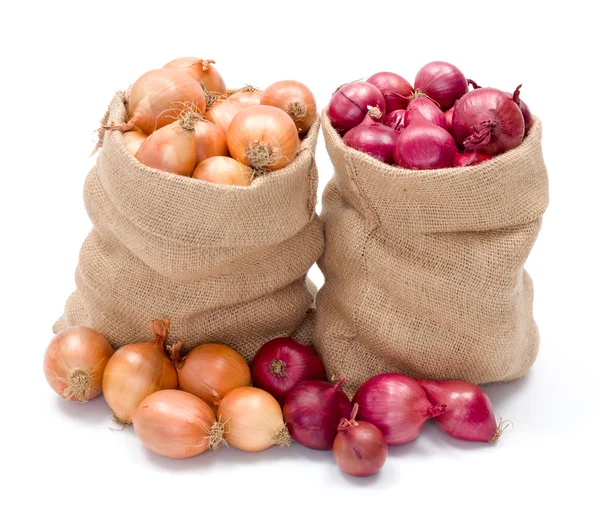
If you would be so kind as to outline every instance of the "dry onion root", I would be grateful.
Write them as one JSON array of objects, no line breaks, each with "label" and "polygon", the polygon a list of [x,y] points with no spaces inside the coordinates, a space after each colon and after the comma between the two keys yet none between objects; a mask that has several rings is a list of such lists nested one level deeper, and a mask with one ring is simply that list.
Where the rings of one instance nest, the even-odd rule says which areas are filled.
[{"label": "dry onion root", "polygon": [[251,85],[248,85],[244,87],[234,91],[227,97],[228,100],[235,101],[241,103],[245,107],[249,107],[255,105],[260,105],[263,92]]},{"label": "dry onion root", "polygon": [[309,88],[300,82],[292,80],[283,80],[275,83],[266,88],[262,96],[260,103],[263,105],[270,105],[284,110],[292,119],[296,125],[298,131],[301,135],[307,132],[315,121],[317,117],[317,108],[315,98]]}]

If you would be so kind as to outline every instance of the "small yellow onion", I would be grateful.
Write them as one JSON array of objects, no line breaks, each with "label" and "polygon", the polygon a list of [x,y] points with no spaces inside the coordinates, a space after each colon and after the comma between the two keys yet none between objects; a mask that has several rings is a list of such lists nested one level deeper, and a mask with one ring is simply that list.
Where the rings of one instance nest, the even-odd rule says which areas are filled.
[{"label": "small yellow onion", "polygon": [[283,80],[275,83],[266,88],[261,99],[261,104],[273,106],[281,109],[288,113],[296,125],[299,133],[303,134],[308,131],[317,118],[317,109],[315,97],[307,86],[300,82],[292,80]]},{"label": "small yellow onion", "polygon": [[228,100],[235,101],[240,103],[246,107],[256,105],[260,105],[263,92],[260,90],[252,86],[246,86],[233,93],[228,97]]},{"label": "small yellow onion", "polygon": [[136,130],[132,130],[127,132],[123,133],[123,142],[125,147],[131,154],[135,156],[139,148],[148,136],[144,133]]},{"label": "small yellow onion", "polygon": [[157,454],[172,458],[185,458],[194,456],[202,453],[208,449],[217,450],[223,442],[223,425],[217,422],[213,411],[204,401],[189,393],[177,390],[161,390],[150,395],[144,399],[134,413],[132,420],[135,433],[146,447]]},{"label": "small yellow onion", "polygon": [[250,169],[234,159],[229,157],[218,156],[205,159],[197,165],[191,177],[213,183],[228,185],[250,186],[252,178],[252,173]]},{"label": "small yellow onion", "polygon": [[233,118],[246,107],[243,103],[227,100],[217,100],[206,112],[206,118],[220,128],[226,133]]},{"label": "small yellow onion", "polygon": [[49,384],[56,393],[69,400],[79,402],[86,402],[102,393],[102,377],[107,363],[113,354],[113,350],[107,339],[100,333],[90,328],[77,326],[64,329],[53,337],[45,353],[44,360],[44,374]]},{"label": "small yellow onion", "polygon": [[217,417],[224,425],[225,440],[227,444],[242,451],[255,452],[262,451],[274,445],[287,446],[291,445],[291,438],[283,419],[281,407],[275,398],[265,391],[254,387],[242,387],[232,391],[224,397],[219,406]]},{"label": "small yellow onion", "polygon": [[196,164],[197,164],[211,157],[218,156],[229,156],[226,133],[218,126],[202,117],[194,125],[196,145]]},{"label": "small yellow onion", "polygon": [[250,369],[244,358],[237,352],[226,345],[209,343],[199,345],[188,353],[182,360],[179,356],[179,349],[182,343],[176,343],[171,350],[171,357],[177,369],[180,389],[193,394],[209,404],[215,411],[222,398],[231,391],[237,388],[250,385],[251,381],[251,374]]},{"label": "small yellow onion", "polygon": [[200,59],[195,57],[182,57],[171,61],[162,67],[165,68],[173,68],[184,72],[198,82],[203,85],[207,92],[212,93],[216,93],[225,96],[227,93],[227,89],[221,76],[214,67],[215,60]]},{"label": "small yellow onion", "polygon": [[297,129],[291,117],[282,110],[271,106],[259,105],[246,108],[236,115],[232,121],[227,132],[228,145],[231,156],[244,164],[256,169],[266,171],[273,171],[285,167],[294,160],[300,144]]},{"label": "small yellow onion", "polygon": [[154,341],[141,343],[129,344],[118,349],[110,359],[104,371],[102,386],[107,403],[114,411],[113,419],[123,425],[129,424],[134,413],[141,402],[152,393],[164,389],[176,389],[178,385],[177,372],[174,365],[165,352],[165,342],[168,335],[169,319],[163,321],[154,320],[151,325],[151,329],[155,336]]}]

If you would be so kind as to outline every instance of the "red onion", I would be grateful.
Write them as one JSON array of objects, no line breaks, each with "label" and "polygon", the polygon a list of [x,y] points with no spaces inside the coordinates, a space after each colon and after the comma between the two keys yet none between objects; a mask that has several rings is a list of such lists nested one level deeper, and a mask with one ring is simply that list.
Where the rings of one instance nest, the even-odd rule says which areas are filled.
[{"label": "red onion", "polygon": [[443,402],[447,406],[445,412],[435,418],[436,423],[446,433],[456,438],[469,441],[494,442],[498,439],[506,427],[506,422],[497,423],[489,397],[479,386],[462,380],[439,381],[418,380],[419,384],[423,387],[429,401],[436,403]]},{"label": "red onion", "polygon": [[444,113],[445,117],[446,126],[445,127],[448,132],[452,134],[452,120],[455,107],[454,104],[451,108]]},{"label": "red onion", "polygon": [[343,139],[346,145],[370,155],[376,159],[389,164],[394,164],[394,149],[396,145],[399,133],[393,129],[383,124],[367,125],[362,124],[347,132]]},{"label": "red onion", "polygon": [[525,134],[528,133],[533,123],[533,117],[531,112],[529,108],[525,102],[520,99],[520,90],[523,85],[519,85],[516,89],[514,93],[505,93],[510,97],[517,103],[520,108],[524,118],[525,128]]},{"label": "red onion", "polygon": [[412,122],[399,136],[394,151],[394,158],[397,165],[412,169],[435,169],[449,167],[453,167],[457,150],[453,138],[447,131],[425,119],[417,110],[412,115]]},{"label": "red onion", "polygon": [[383,433],[371,423],[364,421],[356,421],[356,416],[359,405],[355,404],[352,411],[350,420],[345,418],[340,421],[338,428],[338,434],[335,439],[333,447],[333,455],[340,468],[346,473],[353,476],[362,477],[370,476],[378,472],[385,463],[388,453],[388,447]]},{"label": "red onion", "polygon": [[369,83],[363,82],[353,82],[343,86],[335,92],[330,102],[328,109],[328,113],[332,126],[337,130],[342,133],[358,125],[364,118],[368,111],[368,107],[377,107],[385,114],[385,100],[382,94],[377,87]]},{"label": "red onion", "polygon": [[454,166],[459,167],[475,165],[488,160],[491,160],[492,157],[484,154],[478,153],[469,153],[465,154],[457,153],[454,160]]},{"label": "red onion", "polygon": [[419,91],[425,94],[437,103],[442,110],[447,110],[460,98],[468,92],[468,85],[467,80],[460,70],[453,65],[445,62],[437,61],[427,64],[419,70],[415,79],[415,91]]},{"label": "red onion", "polygon": [[363,121],[357,126],[364,126],[379,125],[383,119],[383,115],[381,111],[378,107],[369,107],[367,110],[367,114],[365,115]]},{"label": "red onion", "polygon": [[406,111],[404,122],[405,127],[409,126],[412,119],[412,114],[417,111],[421,113],[426,119],[444,129],[447,128],[445,115],[439,107],[430,99],[424,96],[417,96],[411,99]]},{"label": "red onion", "polygon": [[385,99],[386,108],[386,112],[389,112],[400,109],[405,109],[408,103],[408,98],[411,94],[413,89],[410,83],[401,76],[391,72],[379,72],[370,77],[367,81],[377,87],[382,93]]},{"label": "red onion", "polygon": [[447,407],[443,404],[432,405],[427,398],[423,389],[413,378],[397,373],[388,373],[372,377],[360,386],[354,397],[353,402],[362,406],[357,419],[368,421],[373,424],[382,431],[389,445],[399,445],[407,443],[415,439],[419,434],[426,420],[442,414]]},{"label": "red onion", "polygon": [[456,142],[470,152],[478,152],[493,156],[517,147],[523,139],[525,126],[523,114],[515,101],[505,93],[497,89],[491,88],[480,88],[469,92],[456,102],[453,118],[453,132]]},{"label": "red onion", "polygon": [[404,124],[405,110],[403,109],[399,109],[388,113],[380,120],[383,124],[390,127],[398,132],[402,132],[405,128]]},{"label": "red onion", "polygon": [[335,386],[323,381],[305,381],[299,384],[287,394],[283,412],[287,427],[292,437],[301,444],[307,447],[318,450],[327,450],[332,448],[337,432],[337,428],[341,419],[350,415],[352,406],[345,393],[339,389],[345,383],[343,378]]},{"label": "red onion", "polygon": [[314,349],[292,338],[278,338],[265,343],[257,352],[252,362],[251,371],[254,386],[267,391],[283,406],[286,394],[299,383],[306,380],[325,380],[325,370],[322,362]]}]

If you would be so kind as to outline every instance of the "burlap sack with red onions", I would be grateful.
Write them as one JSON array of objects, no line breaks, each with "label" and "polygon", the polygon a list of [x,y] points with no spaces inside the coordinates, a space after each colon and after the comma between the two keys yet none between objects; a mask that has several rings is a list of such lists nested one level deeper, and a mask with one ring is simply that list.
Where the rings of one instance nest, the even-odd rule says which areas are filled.
[{"label": "burlap sack with red onions", "polygon": [[[170,342],[181,339],[185,349],[207,342],[228,344],[249,360],[263,343],[274,337],[292,335],[311,343],[314,314],[310,310],[315,289],[306,279],[307,271],[323,251],[322,222],[315,213],[317,174],[314,154],[319,128],[318,119],[303,141],[296,159],[285,168],[256,178],[249,187],[225,186],[155,170],[142,165],[123,147],[123,135],[118,131],[106,131],[97,164],[88,175],[84,189],[85,207],[94,226],[81,248],[75,276],[77,288],[67,301],[64,314],[54,325],[55,332],[72,325],[88,326],[104,334],[115,347],[148,339],[148,320],[167,316],[171,319]],[[111,104],[107,123],[125,121],[126,111],[121,95],[116,95]]]},{"label": "burlap sack with red onions", "polygon": [[317,296],[316,348],[322,356],[330,375],[345,376],[351,393],[367,378],[383,372],[397,372],[430,379],[464,379],[478,384],[511,380],[525,375],[537,356],[539,340],[538,330],[532,314],[533,284],[523,266],[540,230],[542,215],[548,204],[548,180],[541,149],[541,124],[538,118],[519,147],[476,166],[424,171],[393,167],[346,146],[324,113],[322,117],[326,145],[336,172],[324,191],[322,218],[325,228],[326,249],[318,263],[327,280]]}]

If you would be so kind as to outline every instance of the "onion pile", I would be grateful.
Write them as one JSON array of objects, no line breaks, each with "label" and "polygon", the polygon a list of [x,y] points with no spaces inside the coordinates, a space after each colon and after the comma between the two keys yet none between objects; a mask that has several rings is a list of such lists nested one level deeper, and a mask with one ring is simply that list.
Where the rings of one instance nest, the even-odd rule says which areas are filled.
[{"label": "onion pile", "polygon": [[[407,80],[393,72],[378,72],[364,82],[358,81],[342,86],[332,96],[327,111],[331,124],[343,137],[345,144],[385,163],[411,169],[422,170],[476,165],[518,146],[533,125],[533,117],[529,108],[520,97],[520,85],[512,94],[491,88],[481,88],[450,63],[436,61],[423,66],[417,73],[413,88]],[[375,108],[381,116],[368,115]],[[387,128],[398,133],[394,136]]]},{"label": "onion pile", "polygon": [[[304,84],[291,80],[275,82],[263,91],[252,86],[229,91],[212,60],[184,56],[169,62],[164,67],[144,74],[132,85],[127,103],[128,119],[123,123],[115,123],[102,129],[122,130],[124,147],[146,166],[166,172],[214,183],[231,186],[249,186],[255,176],[280,169],[290,164],[295,158],[300,146],[300,141],[317,120],[317,108],[314,95]],[[224,159],[213,160],[205,166],[205,161],[216,157],[229,157],[238,162],[239,167]]]}]

